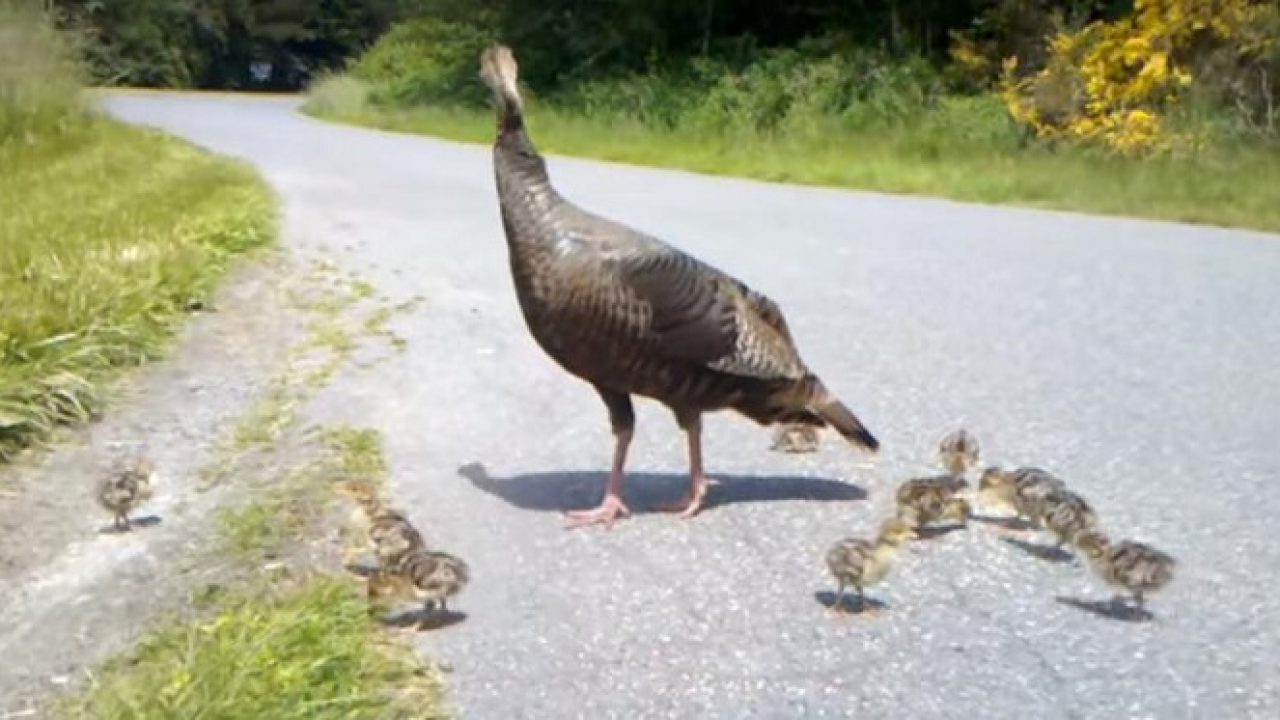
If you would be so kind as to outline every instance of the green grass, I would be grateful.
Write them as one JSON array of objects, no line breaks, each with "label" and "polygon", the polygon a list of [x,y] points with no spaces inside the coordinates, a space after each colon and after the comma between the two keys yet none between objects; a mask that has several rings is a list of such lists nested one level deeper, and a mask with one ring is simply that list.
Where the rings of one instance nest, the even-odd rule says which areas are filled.
[{"label": "green grass", "polygon": [[268,188],[246,165],[222,159],[162,134],[97,118],[72,131],[41,135],[35,141],[0,144],[0,193],[6,208],[0,215],[0,459],[47,434],[59,424],[91,417],[101,404],[100,385],[114,369],[156,358],[180,324],[191,301],[205,301],[236,255],[265,244],[273,237],[274,203]]},{"label": "green grass", "polygon": [[249,594],[218,600],[218,612],[206,620],[175,624],[157,632],[127,655],[100,669],[87,693],[60,707],[62,717],[130,720],[216,718],[387,720],[395,718],[443,718],[439,678],[416,662],[410,649],[388,642],[367,612],[366,603],[349,582],[317,576],[265,597]]},{"label": "green grass", "polygon": [[[270,466],[258,483],[260,492],[251,502],[220,509],[216,517],[223,545],[228,552],[257,566],[261,560],[271,560],[284,556],[291,544],[302,541],[323,520],[329,501],[328,484],[341,477],[356,476],[380,483],[388,471],[380,434],[376,430],[346,426],[325,427],[307,444],[306,455],[309,459],[293,469]],[[237,448],[242,452],[266,446]],[[233,460],[223,460],[227,465],[234,465]]]},{"label": "green grass", "polygon": [[339,469],[344,474],[367,479],[377,482],[384,478],[388,470],[380,433],[373,429],[342,426],[326,429],[325,440],[336,456]]},{"label": "green grass", "polygon": [[189,309],[203,304],[236,255],[266,244],[274,233],[274,198],[248,165],[219,158],[161,133],[125,126],[97,114],[81,92],[76,35],[58,31],[33,1],[0,0],[0,259],[0,462],[64,424],[96,415],[103,402],[102,387],[115,370],[157,357]]},{"label": "green grass", "polygon": [[[768,180],[944,197],[960,200],[1101,213],[1280,231],[1280,148],[1230,146],[1193,158],[1126,159],[1078,148],[1018,147],[1005,133],[987,132],[989,107],[981,100],[953,97],[932,115],[894,129],[882,126],[859,131],[836,122],[808,121],[767,134],[739,130],[727,133],[662,131],[616,112],[591,116],[531,100],[528,121],[535,142],[543,152]],[[389,108],[368,101],[368,88],[353,78],[341,76],[318,82],[302,111],[335,121],[477,143],[491,143],[495,124],[491,112],[450,107]]]}]

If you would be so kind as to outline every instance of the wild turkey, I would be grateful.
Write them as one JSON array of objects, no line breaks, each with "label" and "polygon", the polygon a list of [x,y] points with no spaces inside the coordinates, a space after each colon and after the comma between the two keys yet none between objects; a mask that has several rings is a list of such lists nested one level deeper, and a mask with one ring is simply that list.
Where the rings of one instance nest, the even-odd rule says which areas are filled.
[{"label": "wild turkey", "polygon": [[620,495],[626,456],[635,424],[631,394],[653,398],[668,406],[687,435],[691,482],[690,498],[672,509],[690,518],[700,510],[708,487],[701,456],[701,413],[730,408],[762,424],[788,422],[835,427],[844,437],[874,452],[879,442],[802,362],[778,305],[740,281],[655,238],[580,209],[559,195],[526,131],[514,57],[507,47],[495,45],[481,53],[481,76],[493,91],[498,122],[493,165],[516,294],[528,328],[540,347],[563,368],[593,385],[605,403],[616,440],[611,472],[602,503],[594,509],[569,513],[571,528],[600,522],[610,527],[619,515],[630,514]]}]

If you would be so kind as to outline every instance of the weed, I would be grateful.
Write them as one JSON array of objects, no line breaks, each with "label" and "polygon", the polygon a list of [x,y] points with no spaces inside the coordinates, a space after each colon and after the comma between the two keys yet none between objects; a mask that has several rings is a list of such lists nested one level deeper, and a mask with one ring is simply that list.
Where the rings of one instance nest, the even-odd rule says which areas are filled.
[{"label": "weed", "polygon": [[344,426],[326,429],[324,438],[328,446],[336,453],[338,468],[345,474],[379,481],[384,478],[388,469],[383,451],[381,436],[376,430]]}]

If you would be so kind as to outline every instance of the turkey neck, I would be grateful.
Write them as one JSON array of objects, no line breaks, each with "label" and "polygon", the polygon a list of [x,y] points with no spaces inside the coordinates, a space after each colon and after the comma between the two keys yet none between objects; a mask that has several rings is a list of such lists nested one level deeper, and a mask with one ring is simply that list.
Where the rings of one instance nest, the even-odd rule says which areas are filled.
[{"label": "turkey neck", "polygon": [[494,148],[495,171],[501,208],[504,220],[508,227],[507,237],[509,245],[548,245],[552,240],[550,233],[538,232],[537,228],[547,221],[548,215],[561,200],[551,184],[547,173],[544,159],[538,154],[527,133],[521,111],[515,103],[505,102],[498,118],[498,136]]}]

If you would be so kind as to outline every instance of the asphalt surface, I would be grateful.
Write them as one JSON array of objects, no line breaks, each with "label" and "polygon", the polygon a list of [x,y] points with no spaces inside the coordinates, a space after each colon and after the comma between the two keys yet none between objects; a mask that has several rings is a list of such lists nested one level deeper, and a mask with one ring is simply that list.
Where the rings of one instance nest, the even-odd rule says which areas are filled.
[{"label": "asphalt surface", "polygon": [[[424,294],[423,306],[394,325],[409,341],[408,352],[372,373],[332,387],[316,412],[330,420],[379,427],[386,435],[395,498],[424,528],[430,541],[468,559],[474,582],[455,605],[466,619],[420,637],[423,652],[449,665],[452,701],[467,718],[672,717],[1157,718],[1280,717],[1280,606],[1276,440],[1280,431],[1280,238],[1253,233],[767,184],[551,157],[552,182],[585,207],[661,236],[746,281],[782,304],[805,359],[884,442],[877,466],[829,434],[817,455],[768,453],[769,432],[729,414],[708,417],[705,443],[714,507],[690,522],[645,512],[612,530],[564,531],[559,511],[596,502],[612,448],[604,407],[589,386],[565,374],[540,352],[522,324],[509,275],[488,149],[331,125],[294,114],[293,101],[159,95],[111,97],[110,111],[256,163],[284,199],[289,244],[326,251],[391,295]],[[1113,534],[1151,542],[1179,558],[1176,582],[1151,602],[1155,620],[1133,623],[1098,612],[1111,592],[1079,566],[1041,559],[982,525],[917,544],[873,594],[888,605],[882,618],[832,619],[821,602],[832,589],[821,558],[840,536],[868,534],[890,505],[895,482],[928,470],[936,438],[961,424],[979,436],[985,462],[1044,465],[1090,499]],[[642,401],[626,493],[634,510],[677,497],[685,487],[684,441],[664,408]]]}]

